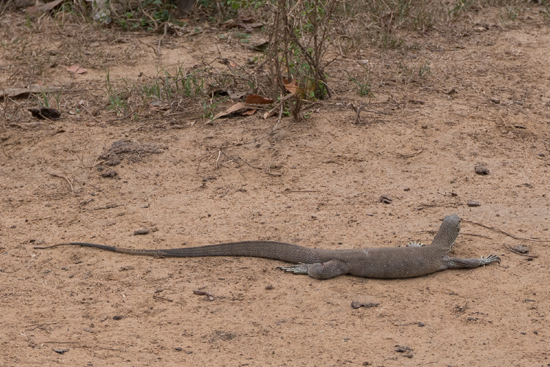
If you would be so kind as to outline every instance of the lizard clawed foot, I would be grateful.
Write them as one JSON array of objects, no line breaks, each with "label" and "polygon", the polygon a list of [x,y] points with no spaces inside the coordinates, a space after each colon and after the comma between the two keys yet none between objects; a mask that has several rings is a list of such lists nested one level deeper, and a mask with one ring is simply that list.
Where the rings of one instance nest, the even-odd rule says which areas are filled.
[{"label": "lizard clawed foot", "polygon": [[308,264],[298,264],[294,265],[284,266],[276,267],[286,272],[290,272],[294,274],[303,274],[307,275],[308,273]]},{"label": "lizard clawed foot", "polygon": [[407,247],[421,247],[426,245],[420,242],[414,241],[412,241],[405,246]]},{"label": "lizard clawed foot", "polygon": [[501,260],[497,255],[491,254],[485,257],[482,256],[480,260],[484,263],[482,264],[485,265],[495,262],[498,262],[500,265]]}]

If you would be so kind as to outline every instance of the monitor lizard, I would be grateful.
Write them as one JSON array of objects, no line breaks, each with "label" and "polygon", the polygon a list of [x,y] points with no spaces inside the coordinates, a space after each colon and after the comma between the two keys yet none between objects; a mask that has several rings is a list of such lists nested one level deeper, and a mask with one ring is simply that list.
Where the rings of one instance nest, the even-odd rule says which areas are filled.
[{"label": "monitor lizard", "polygon": [[497,254],[479,258],[450,258],[448,254],[460,232],[460,219],[456,214],[445,217],[431,244],[425,246],[418,243],[410,243],[407,247],[350,249],[340,249],[334,250],[310,248],[282,242],[264,241],[247,241],[196,247],[152,250],[131,249],[88,243],[73,242],[56,244],[48,247],[33,247],[37,249],[49,249],[59,246],[71,245],[89,247],[126,254],[160,257],[196,257],[219,256],[236,256],[255,257],[280,260],[295,264],[278,268],[296,274],[306,274],[315,279],[327,279],[346,274],[362,277],[388,279],[416,277],[447,269],[473,268],[501,261]]}]

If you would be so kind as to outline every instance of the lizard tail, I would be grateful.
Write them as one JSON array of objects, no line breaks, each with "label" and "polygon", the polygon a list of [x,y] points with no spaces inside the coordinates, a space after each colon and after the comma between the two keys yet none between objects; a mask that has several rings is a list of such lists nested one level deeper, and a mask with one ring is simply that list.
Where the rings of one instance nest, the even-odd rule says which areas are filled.
[{"label": "lizard tail", "polygon": [[36,249],[49,249],[61,246],[71,245],[75,246],[90,247],[113,252],[135,255],[161,257],[199,257],[222,256],[237,256],[256,257],[280,260],[293,263],[312,263],[325,261],[323,257],[319,257],[319,253],[328,250],[323,250],[313,249],[297,245],[279,242],[267,241],[245,241],[243,242],[238,242],[196,247],[152,250],[144,249],[133,249],[116,247],[90,243],[84,243],[76,242],[62,243],[46,247],[33,247]]}]

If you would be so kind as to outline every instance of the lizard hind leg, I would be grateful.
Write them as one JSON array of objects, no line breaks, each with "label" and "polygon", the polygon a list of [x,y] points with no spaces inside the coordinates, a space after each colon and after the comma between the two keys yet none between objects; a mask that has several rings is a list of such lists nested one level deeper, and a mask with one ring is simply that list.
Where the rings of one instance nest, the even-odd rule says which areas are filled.
[{"label": "lizard hind leg", "polygon": [[473,268],[482,266],[490,264],[496,262],[500,263],[501,259],[496,255],[491,254],[485,257],[464,259],[462,258],[454,258],[446,256],[443,260],[445,265],[447,269],[468,268]]},{"label": "lizard hind leg", "polygon": [[339,275],[347,274],[349,270],[347,264],[341,261],[337,260],[331,260],[324,263],[320,263],[306,264],[303,263],[294,265],[277,267],[287,272],[291,272],[295,274],[306,274],[313,278],[318,279],[327,279],[335,277]]}]

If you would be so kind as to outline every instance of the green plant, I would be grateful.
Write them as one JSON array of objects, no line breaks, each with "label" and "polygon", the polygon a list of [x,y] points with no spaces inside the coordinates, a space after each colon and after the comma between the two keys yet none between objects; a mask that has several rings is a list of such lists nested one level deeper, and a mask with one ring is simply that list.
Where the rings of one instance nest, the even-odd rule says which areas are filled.
[{"label": "green plant", "polygon": [[404,44],[404,40],[398,37],[392,33],[385,31],[383,31],[380,35],[378,44],[380,48],[387,49],[396,49],[401,48]]},{"label": "green plant", "polygon": [[240,12],[244,10],[254,13],[256,19],[263,21],[267,23],[271,14],[267,11],[261,11],[268,9],[268,5],[271,4],[269,0],[219,0],[215,1],[207,0],[198,0],[197,4],[202,13],[208,14],[211,21],[214,22],[223,22],[229,19],[233,19],[238,17]]},{"label": "green plant", "polygon": [[143,94],[145,95],[146,99],[154,99],[161,100],[162,98],[161,88],[157,80],[155,82],[150,85],[144,84],[146,85],[141,86]]},{"label": "green plant", "polygon": [[348,71],[346,71],[348,75],[350,81],[351,81],[357,85],[358,89],[358,94],[362,97],[375,97],[374,93],[372,91],[370,84],[370,73],[368,69],[367,68],[366,73],[360,82],[356,78],[352,77]]},{"label": "green plant", "polygon": [[453,6],[449,12],[450,15],[455,16],[462,12],[466,12],[467,11],[471,8],[474,3],[474,0],[455,0],[454,6]]},{"label": "green plant", "polygon": [[142,0],[135,2],[129,2],[126,4],[126,8],[122,14],[110,13],[112,19],[125,30],[133,30],[139,28],[144,28],[150,31],[156,32],[164,28],[163,25],[168,22],[174,23],[179,26],[183,26],[183,22],[173,18],[171,15],[171,11],[177,7],[171,1],[163,0]]},{"label": "green plant", "polygon": [[26,15],[25,18],[25,26],[30,29],[32,29],[33,28],[33,24],[31,20],[31,17],[28,15]]},{"label": "green plant", "polygon": [[244,43],[249,43],[250,41],[250,34],[246,33],[236,33],[234,34],[239,40]]},{"label": "green plant", "polygon": [[418,82],[422,80],[427,78],[427,76],[431,74],[431,70],[429,61],[425,61],[424,63],[420,65],[408,64],[402,61],[398,62],[398,74],[404,83],[414,82]]},{"label": "green plant", "polygon": [[550,19],[550,1],[548,0],[541,0],[540,5],[545,9],[542,11],[543,17],[546,21],[549,21]]},{"label": "green plant", "polygon": [[39,105],[39,106],[43,107],[50,108],[49,97],[49,93],[45,92],[42,92],[38,95],[41,97],[36,96],[37,101]]},{"label": "green plant", "polygon": [[214,102],[214,101],[211,100],[207,101],[206,100],[201,102],[202,110],[202,118],[210,120],[214,118],[216,109],[219,104],[229,99],[230,98],[224,98]]},{"label": "green plant", "polygon": [[107,107],[107,109],[116,111],[118,113],[116,114],[121,113],[126,110],[127,106],[127,101],[119,94],[111,94],[113,95],[109,95],[109,104]]},{"label": "green plant", "polygon": [[418,75],[420,78],[424,78],[428,75],[431,74],[431,70],[430,66],[429,61],[425,61],[425,63],[419,67],[418,74]]},{"label": "green plant", "polygon": [[202,70],[196,70],[193,72],[188,73],[184,73],[180,66],[176,75],[176,87],[184,96],[189,97],[198,96],[202,96],[206,94],[205,87],[204,79],[201,75]]},{"label": "green plant", "polygon": [[507,20],[514,21],[516,20],[518,16],[522,15],[525,11],[525,7],[523,4],[519,3],[513,3],[515,4],[508,5],[505,7],[504,12],[504,16],[502,16],[503,20]]},{"label": "green plant", "polygon": [[58,110],[59,109],[60,103],[60,99],[61,93],[59,92],[53,93],[45,91],[40,92],[40,94],[36,95],[35,96],[35,97],[39,106],[43,107],[50,108],[52,107],[51,102],[52,96],[55,100],[55,106]]},{"label": "green plant", "polygon": [[116,91],[110,80],[110,73],[109,69],[106,69],[106,77],[107,97],[109,102],[107,108],[107,109],[112,110],[119,114],[123,113],[127,108],[127,101],[120,92]]}]

